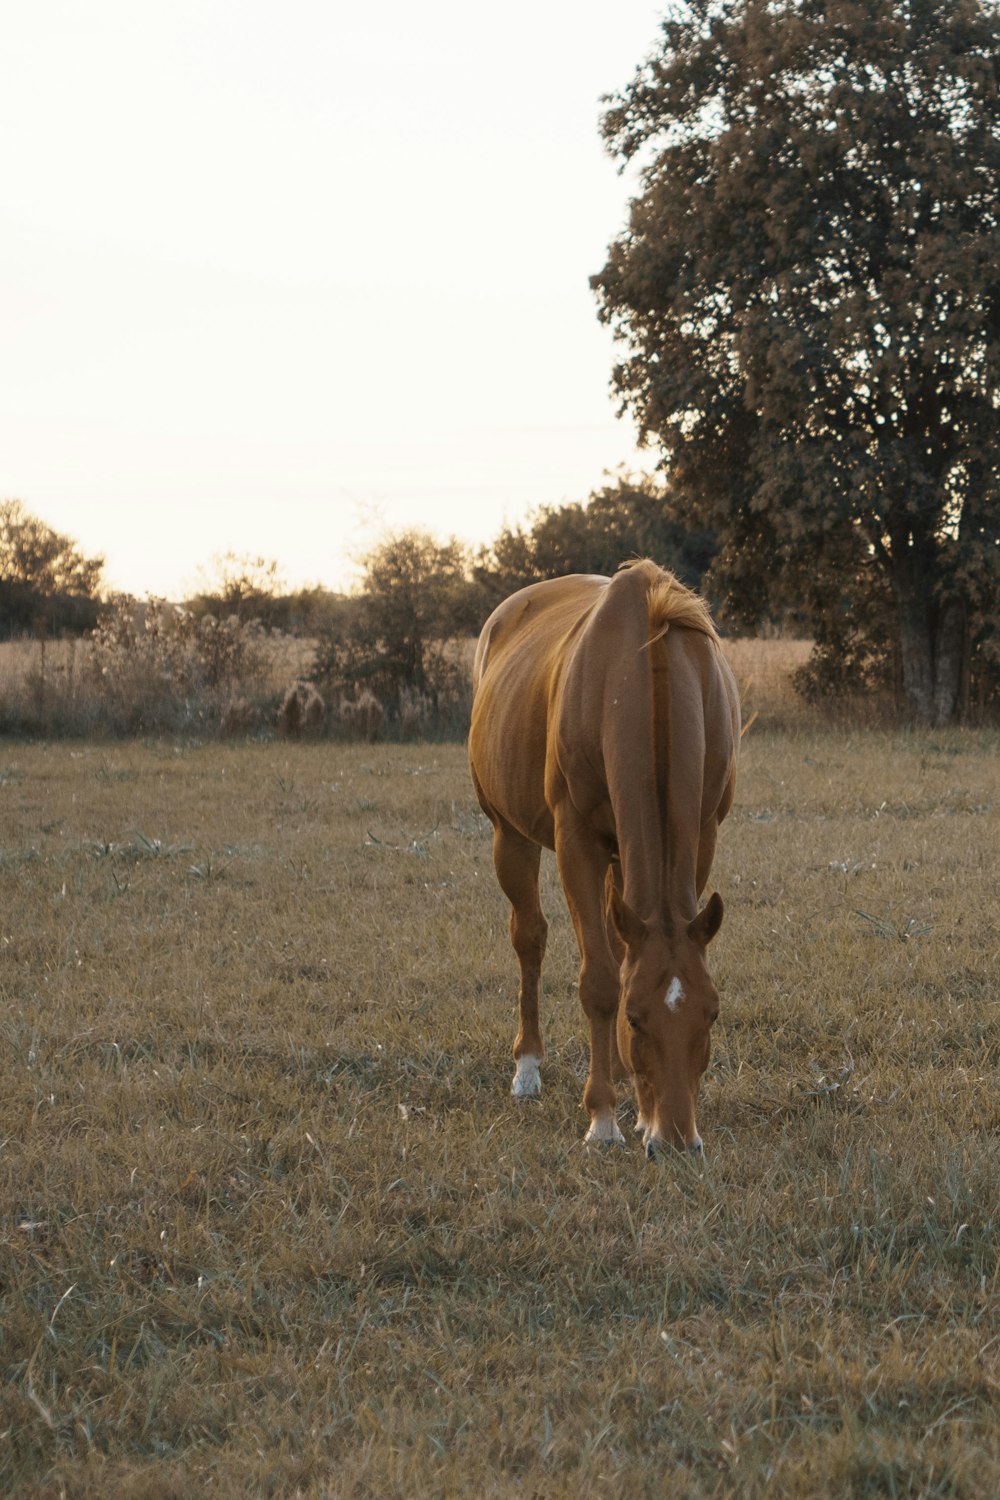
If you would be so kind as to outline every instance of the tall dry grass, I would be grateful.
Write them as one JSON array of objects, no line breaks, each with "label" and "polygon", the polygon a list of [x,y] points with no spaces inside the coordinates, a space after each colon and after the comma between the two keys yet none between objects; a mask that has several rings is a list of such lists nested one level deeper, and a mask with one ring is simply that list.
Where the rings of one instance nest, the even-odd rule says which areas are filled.
[{"label": "tall dry grass", "polygon": [[763,725],[786,727],[817,721],[815,716],[794,689],[793,674],[808,661],[813,643],[808,640],[785,639],[727,638],[722,641],[723,652],[735,676],[740,692],[744,723],[756,714]]},{"label": "tall dry grass", "polygon": [[724,1005],[699,1117],[709,1152],[703,1171],[680,1158],[647,1165],[639,1147],[594,1154],[581,1147],[586,1046],[575,990],[576,952],[550,860],[544,863],[544,901],[552,922],[544,1010],[549,1050],[541,1102],[518,1106],[509,1096],[516,974],[484,822],[473,800],[460,747],[0,744],[0,1491],[6,1494],[355,1496],[673,1494],[695,1497],[986,1496],[1000,1489],[999,1033],[995,877],[1000,776],[995,734],[772,734],[759,725],[746,737],[737,806],[722,835],[715,876],[728,910],[712,955]]},{"label": "tall dry grass", "polygon": [[124,601],[101,632],[77,641],[15,640],[0,643],[0,733],[46,736],[102,735],[113,738],[168,733],[211,737],[235,722],[246,733],[273,729],[277,710],[290,683],[310,667],[314,646],[293,636],[265,635],[255,623],[196,616],[153,601],[145,612],[132,601]]},{"label": "tall dry grass", "polygon": [[[169,652],[137,653],[126,640],[119,644],[112,672],[101,671],[90,641],[15,641],[0,643],[0,731],[51,735],[183,732],[210,736],[224,727],[234,702],[244,705],[241,721],[249,731],[271,731],[281,702],[290,684],[310,671],[315,653],[315,642],[276,633],[254,639],[252,671],[247,672],[239,662],[193,692]],[[832,716],[862,724],[881,712],[880,705],[858,703],[819,709],[807,706],[794,690],[793,673],[807,661],[812,646],[809,641],[734,639],[722,643],[740,687],[745,719],[756,713],[770,727],[819,726]],[[462,733],[461,714],[453,714],[442,737],[454,737]],[[327,733],[345,734],[346,727],[333,711],[327,718]],[[470,675],[474,644],[471,640],[460,651],[461,663]],[[420,726],[425,733],[436,727],[424,721]]]}]

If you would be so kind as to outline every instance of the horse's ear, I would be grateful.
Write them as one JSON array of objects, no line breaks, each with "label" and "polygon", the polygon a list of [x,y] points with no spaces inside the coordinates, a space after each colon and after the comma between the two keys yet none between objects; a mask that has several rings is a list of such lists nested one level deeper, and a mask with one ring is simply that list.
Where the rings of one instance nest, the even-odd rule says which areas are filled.
[{"label": "horse's ear", "polygon": [[719,930],[722,922],[724,908],[722,900],[718,892],[714,892],[705,907],[688,926],[688,935],[703,948],[712,940]]},{"label": "horse's ear", "polygon": [[607,882],[607,909],[608,917],[623,943],[630,948],[636,947],[647,937],[647,929],[645,924],[627,904],[613,880]]}]

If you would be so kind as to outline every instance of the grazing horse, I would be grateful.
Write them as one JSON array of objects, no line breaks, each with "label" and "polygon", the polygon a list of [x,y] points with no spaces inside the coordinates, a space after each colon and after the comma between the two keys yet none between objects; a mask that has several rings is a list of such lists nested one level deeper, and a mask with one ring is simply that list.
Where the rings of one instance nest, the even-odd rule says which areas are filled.
[{"label": "grazing horse", "polygon": [[705,603],[670,574],[646,559],[624,566],[612,579],[578,574],[535,584],[512,594],[487,620],[476,648],[469,751],[472,776],[480,803],[492,824],[496,876],[512,907],[510,932],[521,974],[513,1095],[538,1095],[543,1046],[538,1017],[538,988],[547,930],[537,894],[541,848],[554,849],[580,952],[579,997],[590,1025],[590,1069],[583,1097],[591,1118],[586,1141],[624,1141],[616,1121],[613,1077],[632,1076],[647,1157],[664,1144],[701,1151],[694,1110],[720,1002],[705,963],[706,947],[720,927],[724,907],[717,893],[698,911],[715,849],[717,829],[732,804],[740,733],[738,694]]}]

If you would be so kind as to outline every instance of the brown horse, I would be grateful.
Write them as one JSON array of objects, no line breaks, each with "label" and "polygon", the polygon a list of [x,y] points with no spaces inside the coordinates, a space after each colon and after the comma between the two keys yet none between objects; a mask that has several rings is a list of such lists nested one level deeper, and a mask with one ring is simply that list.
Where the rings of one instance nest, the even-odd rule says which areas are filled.
[{"label": "brown horse", "polygon": [[493,612],[482,631],[475,658],[470,763],[479,802],[494,826],[493,853],[498,880],[512,906],[511,937],[521,970],[514,1096],[538,1095],[543,1046],[538,1017],[538,985],[548,928],[537,895],[541,847],[554,849],[580,951],[579,996],[590,1025],[591,1063],[583,1100],[591,1116],[587,1141],[620,1141],[612,1076],[632,1075],[647,1156],[664,1143],[700,1152],[694,1108],[720,1002],[705,963],[706,946],[719,929],[724,908],[717,893],[699,913],[697,903],[708,879],[719,825],[732,804],[740,732],[738,694],[704,601],[650,561],[624,565],[614,578],[576,575],[532,585],[512,595]]}]

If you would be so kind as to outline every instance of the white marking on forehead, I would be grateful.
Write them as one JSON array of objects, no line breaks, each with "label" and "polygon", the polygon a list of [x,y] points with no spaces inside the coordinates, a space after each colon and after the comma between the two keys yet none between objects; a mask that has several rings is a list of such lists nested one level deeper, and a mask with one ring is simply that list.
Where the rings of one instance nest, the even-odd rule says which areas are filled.
[{"label": "white marking on forehead", "polygon": [[665,996],[665,1003],[668,1009],[672,1012],[676,1011],[677,1007],[685,997],[685,993],[678,977],[675,976],[671,981]]}]

